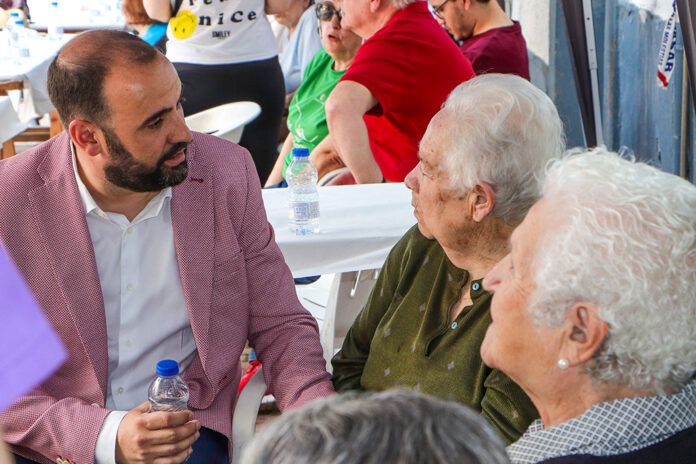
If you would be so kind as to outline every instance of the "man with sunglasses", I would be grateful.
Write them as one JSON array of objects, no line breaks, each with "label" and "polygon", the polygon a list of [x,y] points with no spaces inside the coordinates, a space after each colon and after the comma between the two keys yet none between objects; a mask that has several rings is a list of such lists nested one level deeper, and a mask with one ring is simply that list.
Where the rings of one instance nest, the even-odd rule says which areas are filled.
[{"label": "man with sunglasses", "polygon": [[437,112],[447,96],[456,86],[474,75],[471,65],[432,16],[424,0],[342,0],[340,5],[342,18],[341,25],[365,39],[353,63],[329,97],[326,106],[327,121],[337,152],[358,183],[370,183],[386,181],[401,182],[417,163],[418,144],[432,116]]},{"label": "man with sunglasses", "polygon": [[496,0],[430,0],[430,4],[437,19],[460,45],[460,50],[468,58],[477,74],[494,73],[515,74],[529,80],[529,68],[526,42],[522,34],[520,24],[511,20]]}]

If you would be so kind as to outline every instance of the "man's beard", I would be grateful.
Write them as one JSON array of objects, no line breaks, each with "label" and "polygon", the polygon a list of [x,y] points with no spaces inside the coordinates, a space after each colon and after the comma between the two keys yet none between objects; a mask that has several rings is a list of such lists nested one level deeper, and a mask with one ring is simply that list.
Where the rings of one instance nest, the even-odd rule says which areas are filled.
[{"label": "man's beard", "polygon": [[112,162],[104,168],[106,179],[117,186],[137,192],[147,192],[158,191],[170,186],[177,185],[186,179],[188,173],[187,160],[182,161],[179,165],[173,167],[163,166],[164,162],[172,158],[180,151],[186,149],[187,144],[182,142],[176,144],[161,156],[154,168],[148,167],[137,160],[121,143],[116,135],[109,129],[103,129],[106,142]]}]

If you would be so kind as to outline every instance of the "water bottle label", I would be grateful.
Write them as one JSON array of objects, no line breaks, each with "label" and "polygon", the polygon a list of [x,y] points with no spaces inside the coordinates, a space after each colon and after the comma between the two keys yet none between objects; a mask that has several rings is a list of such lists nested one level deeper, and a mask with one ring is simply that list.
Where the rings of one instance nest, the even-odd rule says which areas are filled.
[{"label": "water bottle label", "polygon": [[311,202],[290,202],[290,219],[296,221],[308,221],[316,219],[319,217],[319,201],[315,201]]}]

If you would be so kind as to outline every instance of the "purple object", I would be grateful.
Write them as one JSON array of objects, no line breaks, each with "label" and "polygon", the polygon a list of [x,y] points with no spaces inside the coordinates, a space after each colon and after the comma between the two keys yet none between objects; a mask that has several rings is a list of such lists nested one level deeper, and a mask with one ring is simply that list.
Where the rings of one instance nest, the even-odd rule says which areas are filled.
[{"label": "purple object", "polygon": [[15,400],[43,381],[59,367],[66,358],[66,353],[61,341],[37,304],[30,290],[15,265],[7,255],[4,249],[0,246],[0,411],[4,410]]}]

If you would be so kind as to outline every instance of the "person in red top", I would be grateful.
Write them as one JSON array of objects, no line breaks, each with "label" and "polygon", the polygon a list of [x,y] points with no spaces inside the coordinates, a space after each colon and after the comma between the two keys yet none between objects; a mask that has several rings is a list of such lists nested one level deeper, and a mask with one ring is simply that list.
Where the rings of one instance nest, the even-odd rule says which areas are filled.
[{"label": "person in red top", "polygon": [[353,63],[327,100],[325,109],[329,130],[338,153],[358,183],[389,181],[401,182],[418,162],[418,145],[430,120],[454,88],[474,75],[471,65],[432,16],[424,0],[343,0],[341,25],[365,39]]},{"label": "person in red top", "polygon": [[461,42],[460,49],[471,63],[477,75],[489,73],[515,74],[529,80],[529,67],[526,43],[519,23],[511,21],[496,0],[431,0],[431,5],[438,20],[457,41]]}]

